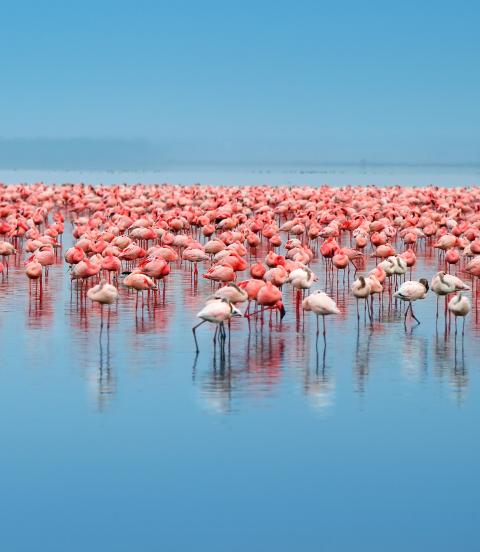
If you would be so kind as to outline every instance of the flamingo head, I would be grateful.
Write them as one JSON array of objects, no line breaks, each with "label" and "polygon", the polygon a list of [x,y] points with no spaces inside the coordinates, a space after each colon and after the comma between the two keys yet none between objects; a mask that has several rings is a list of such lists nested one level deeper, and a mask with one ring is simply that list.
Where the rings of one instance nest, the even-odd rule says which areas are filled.
[{"label": "flamingo head", "polygon": [[428,293],[429,288],[429,284],[427,280],[425,278],[421,278],[419,281],[425,288]]},{"label": "flamingo head", "polygon": [[236,308],[228,299],[222,299],[229,304],[231,311],[233,317],[243,317],[243,315],[238,308]]}]

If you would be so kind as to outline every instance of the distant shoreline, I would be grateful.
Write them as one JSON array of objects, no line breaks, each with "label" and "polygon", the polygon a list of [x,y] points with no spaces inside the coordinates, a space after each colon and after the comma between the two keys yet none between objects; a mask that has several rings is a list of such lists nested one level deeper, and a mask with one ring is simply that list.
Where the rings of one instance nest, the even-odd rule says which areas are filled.
[{"label": "distant shoreline", "polygon": [[389,186],[395,185],[416,186],[438,185],[442,187],[453,186],[458,187],[480,185],[480,165],[454,165],[450,164],[438,165],[381,165],[359,164],[319,165],[290,165],[276,166],[214,165],[201,164],[197,165],[169,166],[164,169],[146,170],[58,170],[36,169],[0,169],[0,182],[10,184],[43,182],[47,183],[82,182],[89,184],[131,184],[136,183],[157,184],[166,183],[186,185],[197,184],[224,185],[304,185],[311,186],[330,185],[335,186],[350,185],[366,185]]}]

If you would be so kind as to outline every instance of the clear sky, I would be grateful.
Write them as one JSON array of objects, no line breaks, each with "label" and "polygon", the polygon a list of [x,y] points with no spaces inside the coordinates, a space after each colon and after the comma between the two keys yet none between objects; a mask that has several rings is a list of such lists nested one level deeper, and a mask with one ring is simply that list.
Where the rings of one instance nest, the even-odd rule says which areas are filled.
[{"label": "clear sky", "polygon": [[2,2],[2,31],[0,35],[0,157],[15,159],[21,149],[27,163],[37,144],[62,152],[63,139],[82,138],[77,144],[80,150],[89,140],[121,163],[126,141],[142,152],[136,161],[204,161],[333,162],[367,160],[377,162],[480,162],[480,34],[478,30],[480,8],[477,2],[269,1],[168,1],[17,1]]}]

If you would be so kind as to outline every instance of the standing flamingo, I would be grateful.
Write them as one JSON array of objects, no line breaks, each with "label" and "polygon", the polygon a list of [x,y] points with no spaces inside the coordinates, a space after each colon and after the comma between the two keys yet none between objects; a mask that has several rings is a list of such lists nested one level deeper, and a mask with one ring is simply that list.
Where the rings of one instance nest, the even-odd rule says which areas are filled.
[{"label": "standing flamingo", "polygon": [[302,305],[304,310],[313,312],[316,316],[317,325],[316,334],[318,340],[319,330],[319,316],[322,316],[323,322],[323,336],[326,341],[326,335],[325,316],[336,314],[341,314],[334,300],[323,291],[317,290],[317,291],[307,296],[303,301]]},{"label": "standing flamingo", "polygon": [[457,319],[459,316],[463,318],[462,331],[462,337],[464,336],[465,328],[465,318],[471,310],[471,305],[469,300],[467,296],[461,292],[455,296],[449,301],[448,305],[448,309],[455,317],[455,335],[457,335]]},{"label": "standing flamingo", "polygon": [[406,320],[409,309],[412,317],[416,320],[418,325],[420,322],[413,313],[412,302],[419,300],[424,299],[428,293],[429,287],[428,281],[424,278],[422,278],[418,281],[407,281],[402,284],[397,292],[395,292],[394,296],[408,303],[408,306],[405,312],[404,323],[406,328]]},{"label": "standing flamingo", "polygon": [[218,300],[210,301],[198,312],[197,317],[203,320],[192,328],[197,353],[199,352],[198,341],[197,342],[196,332],[197,328],[206,322],[214,323],[216,326],[215,332],[213,340],[215,345],[218,331],[220,334],[220,340],[224,341],[225,339],[224,322],[231,319],[234,316],[242,317],[242,313],[227,299],[220,299]]}]

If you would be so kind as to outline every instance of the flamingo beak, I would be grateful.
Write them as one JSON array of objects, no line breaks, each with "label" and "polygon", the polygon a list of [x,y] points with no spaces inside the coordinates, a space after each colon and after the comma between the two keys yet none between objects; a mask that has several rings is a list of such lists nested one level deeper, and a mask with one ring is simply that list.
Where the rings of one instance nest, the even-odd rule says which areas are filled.
[{"label": "flamingo beak", "polygon": [[281,321],[284,317],[286,313],[286,311],[282,302],[279,307],[280,315],[280,317]]},{"label": "flamingo beak", "polygon": [[236,308],[236,307],[232,305],[232,316],[237,317],[243,317],[243,315],[240,311],[240,310]]}]

